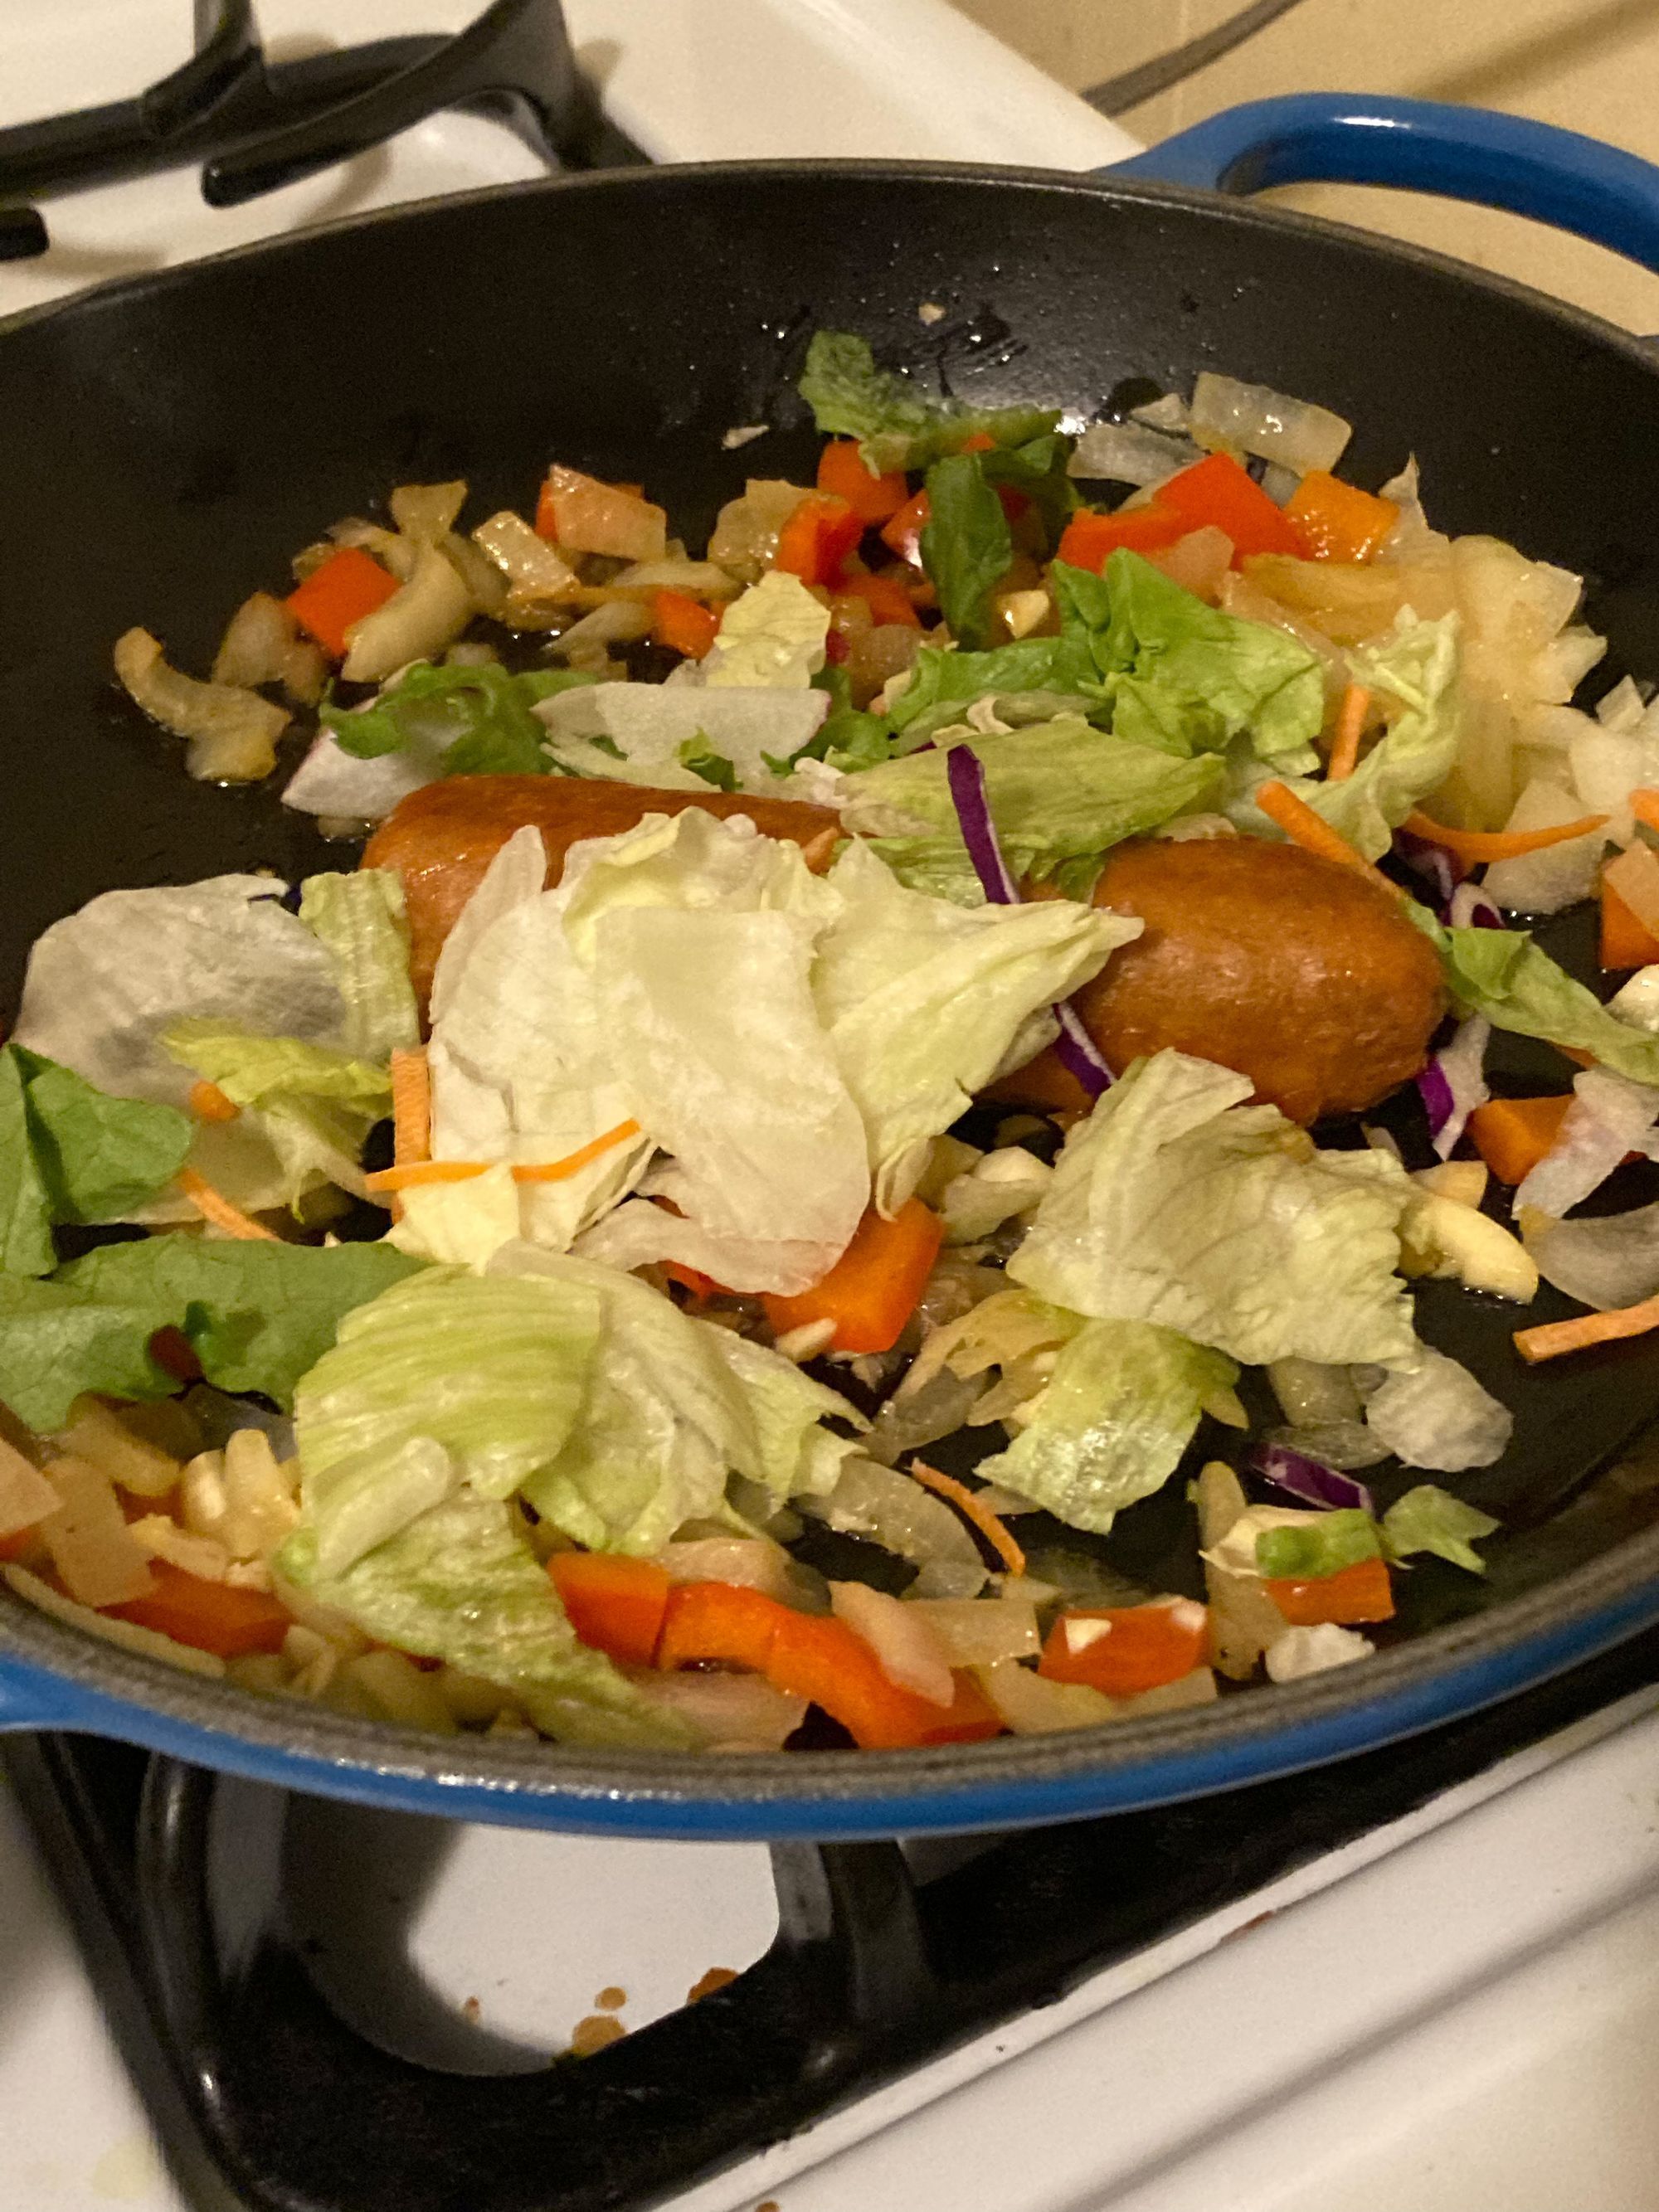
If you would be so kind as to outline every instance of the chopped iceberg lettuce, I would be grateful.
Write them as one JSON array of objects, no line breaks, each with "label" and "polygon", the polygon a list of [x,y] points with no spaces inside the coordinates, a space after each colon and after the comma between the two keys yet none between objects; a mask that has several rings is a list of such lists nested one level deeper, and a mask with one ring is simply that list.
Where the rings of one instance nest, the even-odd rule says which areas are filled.
[{"label": "chopped iceberg lettuce", "polygon": [[686,1748],[697,1740],[694,1732],[641,1695],[603,1655],[579,1644],[548,1577],[505,1503],[465,1492],[422,1510],[396,1534],[339,1573],[325,1573],[318,1563],[316,1532],[304,1526],[289,1538],[278,1559],[283,1573],[319,1601],[343,1613],[379,1644],[434,1658],[513,1692],[546,1732],[573,1741]]},{"label": "chopped iceberg lettuce", "polygon": [[299,919],[314,933],[328,951],[345,1012],[340,1041],[345,1052],[361,1060],[383,1063],[393,1049],[416,1047],[420,1040],[420,1019],[409,966],[410,943],[402,880],[394,870],[363,868],[351,873],[323,873],[307,878],[302,886]]},{"label": "chopped iceberg lettuce", "polygon": [[703,687],[809,689],[813,673],[823,665],[830,617],[828,607],[793,573],[772,569],[727,605],[714,645],[701,665]]},{"label": "chopped iceberg lettuce", "polygon": [[969,649],[983,649],[995,633],[992,597],[1014,557],[1012,534],[1001,500],[986,477],[979,454],[957,453],[939,460],[927,471],[926,489],[931,511],[921,534],[920,549],[925,572],[935,586],[941,611],[951,633]]},{"label": "chopped iceberg lettuce", "polygon": [[1140,933],[1139,921],[1062,901],[964,909],[904,888],[873,852],[854,842],[842,854],[828,879],[846,902],[845,911],[821,939],[812,974],[812,992],[845,1081],[865,1123],[877,1207],[890,1218],[912,1194],[926,1164],[930,1140],[957,1118],[1024,1036],[1035,1051],[1046,1036],[1027,1036],[1027,1024],[1097,974],[1114,949]]},{"label": "chopped iceberg lettuce", "polygon": [[987,410],[954,399],[933,398],[908,377],[878,368],[868,342],[854,334],[820,329],[813,335],[799,384],[800,394],[812,410],[820,434],[860,439],[866,464],[877,473],[924,468],[942,454],[957,452],[969,438],[986,435],[1000,446],[1021,446],[1055,430],[1059,411],[1019,406]]},{"label": "chopped iceberg lettuce", "polygon": [[433,755],[441,773],[546,773],[550,765],[543,750],[544,733],[532,710],[539,701],[560,690],[580,688],[597,680],[590,674],[571,671],[512,673],[498,664],[441,665],[422,661],[404,671],[368,709],[341,710],[325,703],[319,711],[321,721],[341,750],[354,758],[370,759],[407,750]]},{"label": "chopped iceberg lettuce", "polygon": [[[1005,858],[1016,878],[1055,878],[1066,892],[1085,896],[1103,852],[1112,845],[1214,802],[1225,775],[1220,759],[1209,754],[1189,759],[1106,735],[1078,717],[1067,715],[1024,729],[958,740],[971,744],[985,771],[987,796]],[[951,799],[945,751],[938,748],[892,760],[846,778],[843,819],[849,830],[870,836],[875,850],[910,888],[964,905],[979,905],[983,898]],[[916,834],[887,835],[895,816],[916,823]]]},{"label": "chopped iceberg lettuce", "polygon": [[489,1281],[569,1286],[593,1301],[601,1320],[582,1416],[560,1449],[524,1484],[526,1494],[543,1518],[590,1548],[650,1553],[659,1548],[684,1521],[720,1516],[729,1473],[763,1484],[777,1498],[830,1490],[854,1444],[819,1427],[828,1413],[856,1419],[846,1402],[769,1350],[680,1311],[663,1293],[614,1268],[520,1244],[497,1255]]},{"label": "chopped iceberg lettuce", "polygon": [[580,1418],[601,1327],[600,1298],[584,1282],[541,1276],[483,1278],[434,1267],[396,1286],[342,1321],[336,1344],[307,1373],[295,1395],[295,1425],[305,1525],[314,1534],[319,1572],[335,1577],[461,1481],[482,1496],[504,1499],[558,1455]]},{"label": "chopped iceberg lettuce", "polygon": [[1431,1347],[1421,1346],[1368,1397],[1365,1413],[1366,1427],[1407,1465],[1456,1473],[1492,1463],[1508,1447],[1513,1426],[1513,1415],[1461,1363]]},{"label": "chopped iceberg lettuce", "polygon": [[979,1473],[1006,1486],[1077,1528],[1104,1534],[1121,1509],[1158,1489],[1175,1470],[1206,1410],[1235,1411],[1230,1396],[1238,1371],[1231,1360],[1170,1329],[1129,1319],[1087,1322],[1059,1351],[1050,1380],[1025,1413],[1023,1425],[1006,1450],[981,1463]]},{"label": "chopped iceberg lettuce", "polygon": [[289,1197],[296,1197],[321,1178],[361,1196],[367,1194],[359,1158],[369,1128],[390,1109],[390,1080],[385,1069],[326,1046],[253,1032],[232,1021],[202,1016],[174,1021],[161,1031],[159,1042],[169,1056],[222,1091],[238,1108],[251,1111],[290,1181]]},{"label": "chopped iceberg lettuce", "polygon": [[185,1106],[191,1075],[161,1049],[158,1035],[171,1021],[187,1017],[214,1017],[307,1042],[338,1045],[346,1018],[330,954],[314,933],[280,903],[285,886],[270,877],[231,874],[189,885],[107,892],[46,931],[32,949],[14,1040],[111,1093]]},{"label": "chopped iceberg lettuce", "polygon": [[1383,1516],[1382,1526],[1385,1547],[1391,1557],[1402,1558],[1426,1551],[1478,1575],[1486,1572],[1486,1563],[1474,1548],[1474,1542],[1498,1531],[1501,1522],[1434,1485],[1419,1485],[1405,1493]]},{"label": "chopped iceberg lettuce", "polygon": [[705,754],[725,765],[732,781],[724,787],[775,793],[781,770],[820,732],[830,702],[818,687],[672,685],[613,682],[550,700],[539,711],[550,753],[559,766],[571,772],[665,788],[696,789],[710,777],[694,763]]},{"label": "chopped iceberg lettuce", "polygon": [[1048,1300],[1086,1315],[1156,1322],[1251,1365],[1295,1357],[1329,1364],[1410,1359],[1417,1348],[1405,1286],[1396,1273],[1399,1222],[1412,1188],[1398,1161],[1377,1152],[1321,1152],[1272,1105],[1249,1106],[1249,1079],[1170,1049],[1133,1066],[1068,1138],[1025,1241],[1008,1264],[1009,1275]]}]

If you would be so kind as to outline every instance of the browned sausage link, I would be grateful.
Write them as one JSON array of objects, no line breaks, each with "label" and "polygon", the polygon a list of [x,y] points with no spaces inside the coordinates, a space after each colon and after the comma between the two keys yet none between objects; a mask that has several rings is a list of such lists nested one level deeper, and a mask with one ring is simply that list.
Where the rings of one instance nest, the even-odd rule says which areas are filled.
[{"label": "browned sausage link", "polygon": [[[1445,1006],[1439,964],[1432,948],[1390,897],[1357,872],[1291,846],[1245,837],[1130,842],[1112,853],[1094,891],[1095,904],[1146,920],[1143,937],[1118,951],[1073,1003],[1115,1072],[1139,1055],[1170,1047],[1248,1073],[1258,1093],[1300,1123],[1369,1108],[1417,1072]],[[1054,1107],[1085,1105],[1082,1089],[1048,1051],[997,1087],[997,1095]]]},{"label": "browned sausage link", "polygon": [[553,775],[461,775],[430,783],[405,798],[369,839],[362,865],[393,869],[404,881],[411,939],[411,972],[423,1007],[442,942],[500,848],[519,828],[532,824],[541,831],[548,850],[550,884],[558,882],[568,848],[583,839],[615,835],[633,827],[647,814],[676,814],[691,805],[722,817],[747,814],[764,834],[800,844],[816,872],[826,867],[840,829],[836,815],[814,805],[710,791],[706,794]]}]

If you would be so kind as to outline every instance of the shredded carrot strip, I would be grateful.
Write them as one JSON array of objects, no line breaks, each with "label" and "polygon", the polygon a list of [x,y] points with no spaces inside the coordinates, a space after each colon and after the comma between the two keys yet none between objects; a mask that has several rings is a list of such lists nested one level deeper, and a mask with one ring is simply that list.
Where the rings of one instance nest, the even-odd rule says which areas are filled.
[{"label": "shredded carrot strip", "polygon": [[1552,1324],[1540,1325],[1515,1333],[1514,1342],[1517,1351],[1526,1361],[1534,1364],[1599,1344],[1643,1334],[1659,1327],[1659,1297],[1652,1297],[1630,1307],[1593,1313]]},{"label": "shredded carrot strip", "polygon": [[369,1174],[364,1180],[369,1193],[396,1192],[422,1185],[458,1182],[484,1174],[491,1164],[480,1162],[415,1160]]},{"label": "shredded carrot strip", "polygon": [[1659,830],[1659,789],[1640,788],[1631,793],[1629,801],[1633,815],[1648,827]]},{"label": "shredded carrot strip", "polygon": [[970,1490],[957,1480],[914,1459],[908,1471],[923,1486],[949,1501],[983,1534],[1012,1575],[1024,1575],[1026,1566],[1025,1553],[1004,1522]]},{"label": "shredded carrot strip", "polygon": [[196,1118],[206,1122],[224,1123],[237,1118],[240,1109],[218,1085],[205,1080],[198,1080],[191,1085],[188,1097],[189,1110]]},{"label": "shredded carrot strip", "polygon": [[1443,847],[1471,865],[1516,857],[1546,849],[1585,835],[1604,825],[1608,817],[1602,814],[1589,815],[1567,823],[1531,830],[1490,832],[1466,831],[1438,823],[1415,808],[1407,817],[1405,826],[1413,834]]},{"label": "shredded carrot strip", "polygon": [[1371,694],[1365,687],[1350,684],[1344,694],[1337,720],[1334,740],[1327,764],[1326,781],[1332,782],[1344,781],[1352,775],[1358,763],[1360,741],[1370,708]]},{"label": "shredded carrot strip", "polygon": [[1316,854],[1356,870],[1396,898],[1404,895],[1310,806],[1283,783],[1275,780],[1261,784],[1255,793],[1256,804],[1285,834],[1291,842]]},{"label": "shredded carrot strip", "polygon": [[429,1065],[424,1048],[392,1050],[390,1059],[395,1161],[399,1166],[427,1162],[430,1157],[431,1110]]},{"label": "shredded carrot strip", "polygon": [[514,1181],[522,1183],[551,1182],[568,1179],[618,1145],[640,1133],[638,1121],[629,1118],[560,1160],[551,1163],[514,1166]]},{"label": "shredded carrot strip", "polygon": [[274,1232],[244,1212],[188,1166],[179,1171],[177,1179],[179,1188],[205,1219],[233,1237],[246,1240],[280,1241]]}]

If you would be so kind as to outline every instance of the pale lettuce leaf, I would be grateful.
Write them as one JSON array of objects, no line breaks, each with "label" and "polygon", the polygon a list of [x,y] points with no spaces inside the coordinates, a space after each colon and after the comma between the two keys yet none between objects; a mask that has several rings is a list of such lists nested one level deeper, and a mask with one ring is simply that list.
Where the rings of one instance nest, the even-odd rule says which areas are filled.
[{"label": "pale lettuce leaf", "polygon": [[402,880],[394,870],[363,868],[351,873],[324,873],[307,878],[302,887],[299,919],[317,936],[329,953],[344,1010],[341,1042],[345,1052],[361,1060],[383,1063],[393,1049],[414,1048],[420,1042],[420,1018],[409,967],[410,942]]},{"label": "pale lettuce leaf", "polygon": [[877,1207],[890,1218],[911,1194],[926,1164],[928,1142],[951,1125],[990,1080],[1030,1022],[1095,975],[1115,947],[1140,934],[1140,922],[1060,900],[965,909],[906,889],[872,851],[854,841],[839,858],[828,879],[846,902],[844,912],[821,939],[812,974],[813,995],[842,1075],[865,1123]]},{"label": "pale lettuce leaf", "polygon": [[1322,1152],[1272,1105],[1248,1106],[1249,1078],[1168,1049],[1132,1067],[1069,1136],[1024,1243],[1007,1265],[1010,1276],[1053,1303],[1095,1317],[1146,1320],[1178,1331],[1248,1365],[1297,1357],[1329,1364],[1408,1359],[1417,1347],[1405,1285],[1397,1274],[1400,1218],[1412,1194],[1400,1164],[1377,1152]]},{"label": "pale lettuce leaf", "polygon": [[1052,1375],[1006,1450],[981,1463],[978,1471],[988,1480],[1006,1485],[1075,1528],[1104,1534],[1121,1509],[1158,1489],[1176,1469],[1206,1408],[1228,1401],[1238,1371],[1232,1360],[1170,1329],[1134,1320],[1088,1321],[1059,1351]]},{"label": "pale lettuce leaf", "polygon": [[700,666],[704,687],[756,687],[806,690],[814,673],[823,665],[830,615],[828,607],[794,574],[775,568],[727,605],[714,645]]},{"label": "pale lettuce leaf", "polygon": [[1474,1573],[1485,1574],[1487,1567],[1474,1547],[1474,1542],[1498,1531],[1501,1522],[1434,1485],[1419,1485],[1404,1494],[1382,1516],[1382,1531],[1387,1550],[1391,1557],[1401,1558],[1427,1551]]}]

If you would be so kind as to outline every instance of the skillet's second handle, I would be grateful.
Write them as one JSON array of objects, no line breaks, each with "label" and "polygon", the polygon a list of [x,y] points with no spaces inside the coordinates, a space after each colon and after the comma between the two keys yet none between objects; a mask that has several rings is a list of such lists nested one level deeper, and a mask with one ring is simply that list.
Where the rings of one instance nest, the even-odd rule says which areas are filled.
[{"label": "skillet's second handle", "polygon": [[1105,172],[1245,195],[1276,185],[1310,181],[1345,182],[1416,191],[1502,209],[1568,230],[1659,272],[1659,168],[1590,137],[1483,108],[1366,94],[1316,92],[1249,102],[1224,111]]},{"label": "skillet's second handle", "polygon": [[0,1655],[0,1731],[88,1728],[90,1721],[74,1685],[61,1677]]}]

